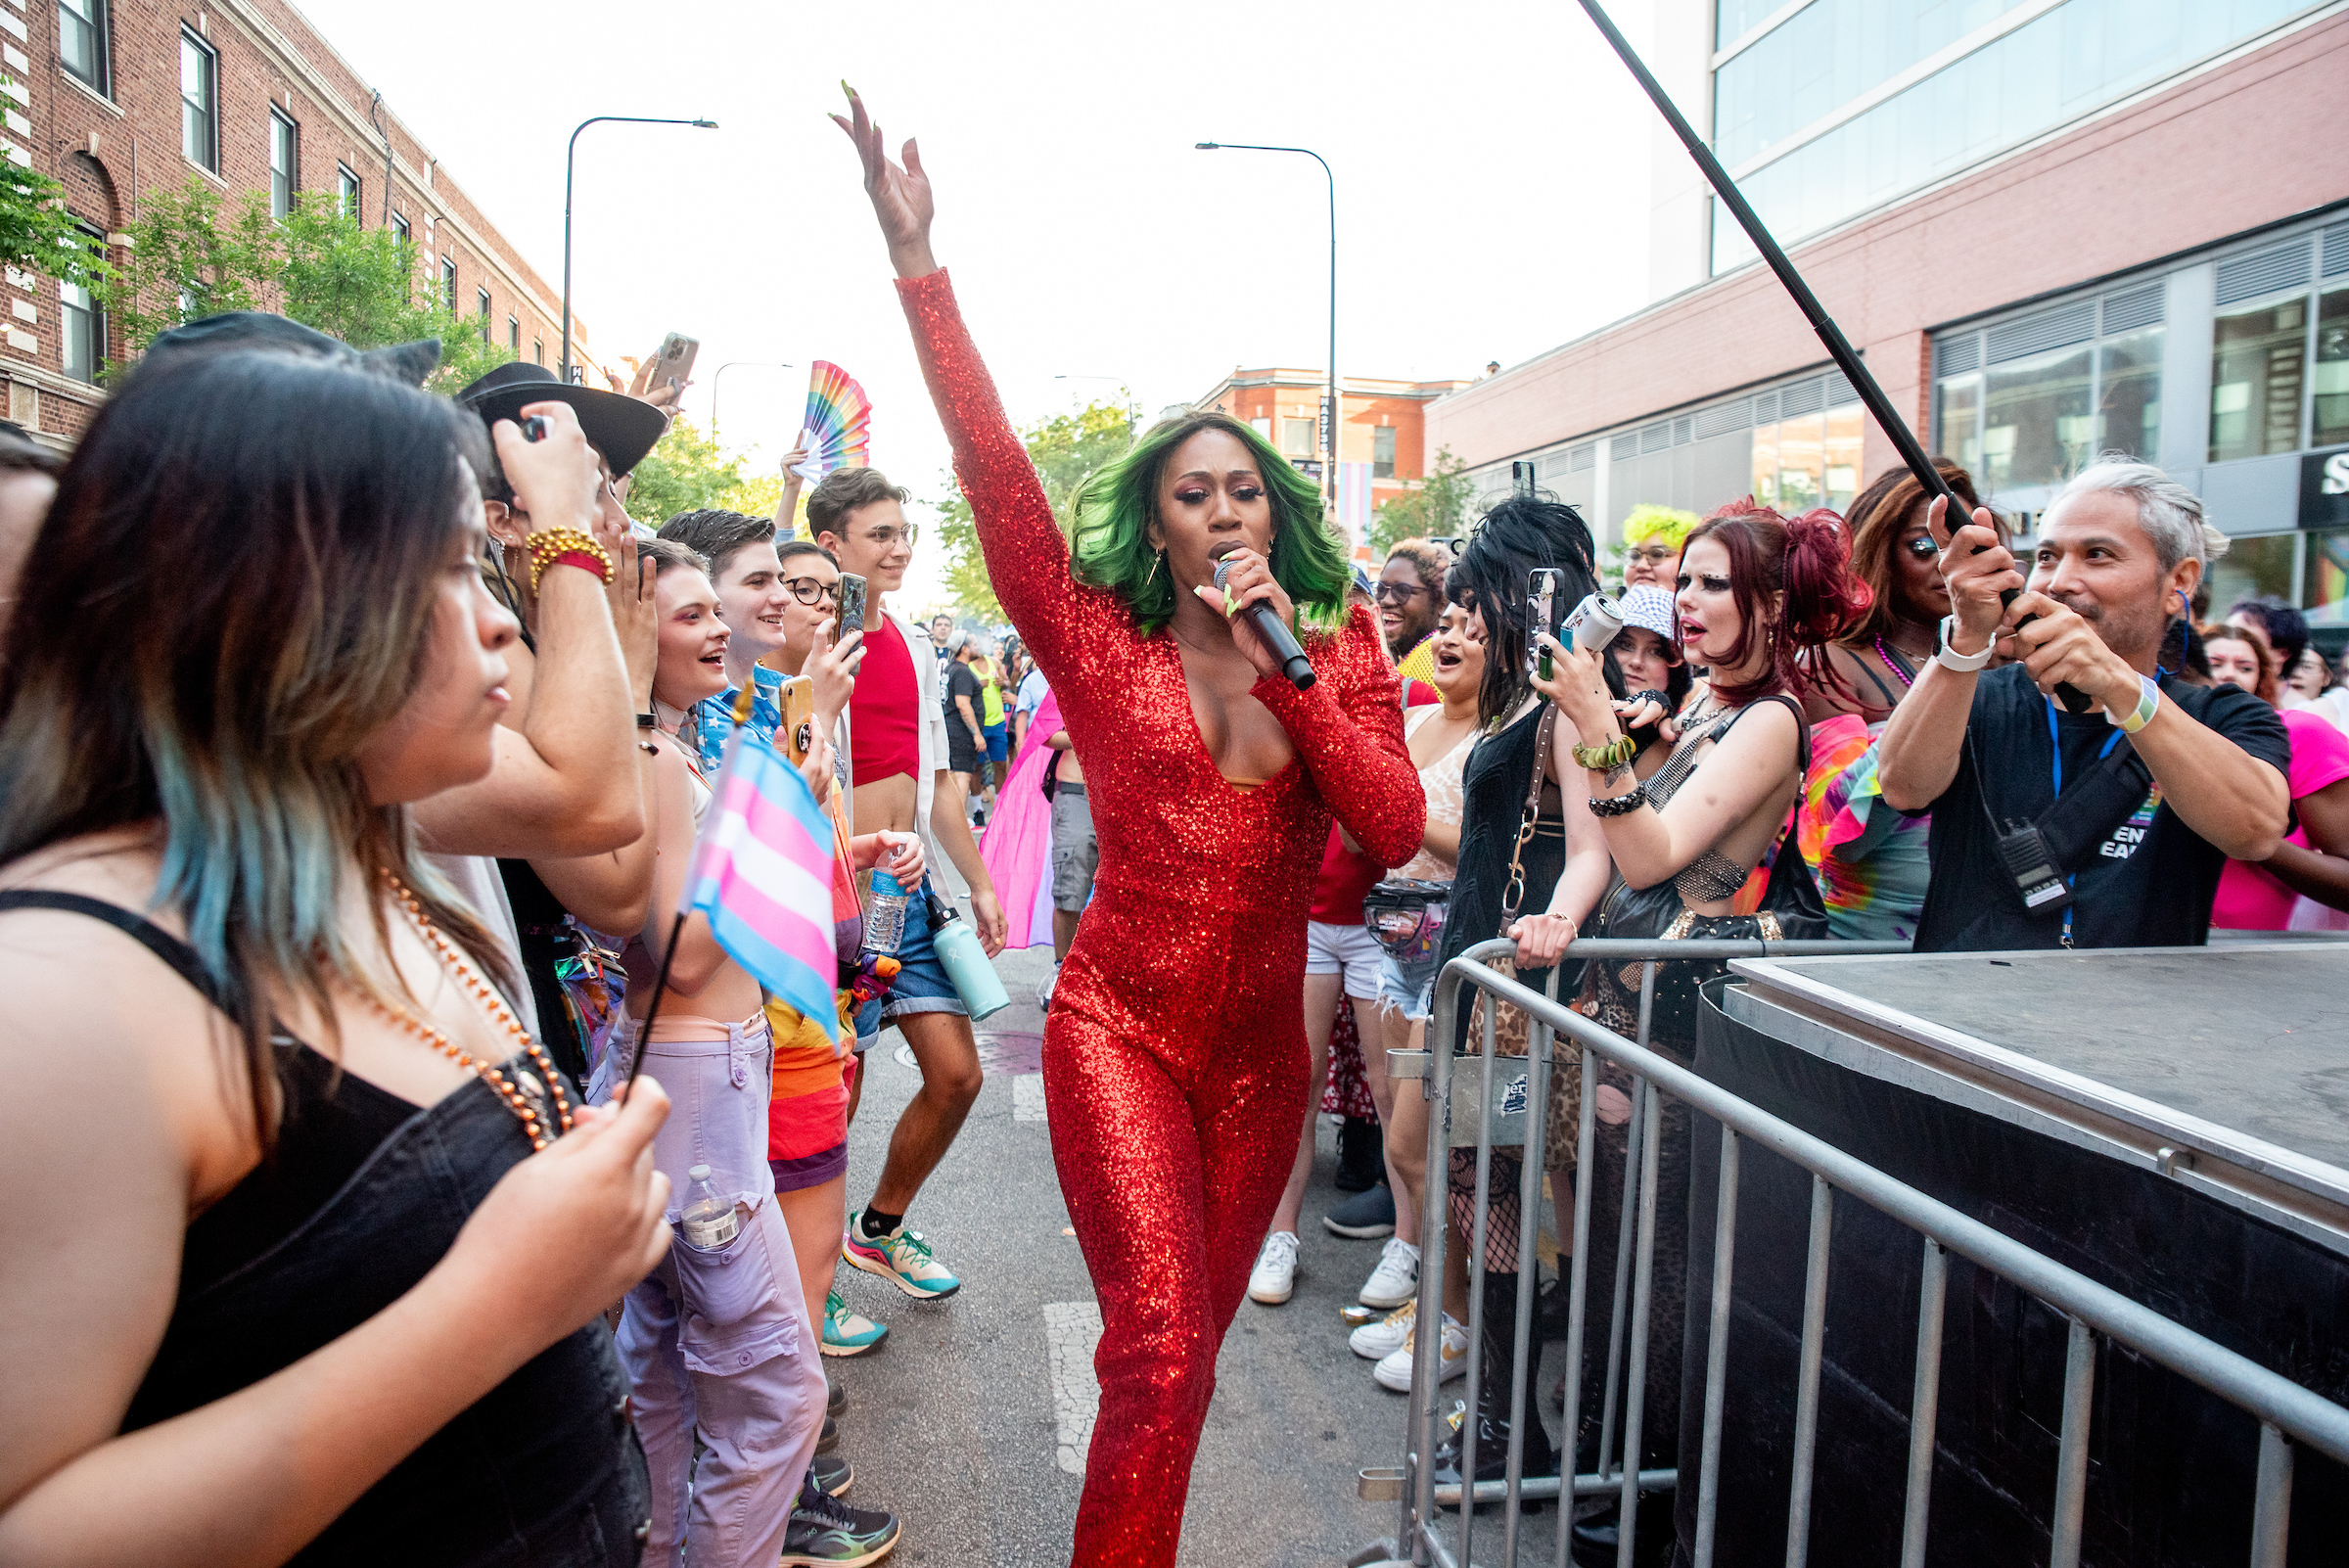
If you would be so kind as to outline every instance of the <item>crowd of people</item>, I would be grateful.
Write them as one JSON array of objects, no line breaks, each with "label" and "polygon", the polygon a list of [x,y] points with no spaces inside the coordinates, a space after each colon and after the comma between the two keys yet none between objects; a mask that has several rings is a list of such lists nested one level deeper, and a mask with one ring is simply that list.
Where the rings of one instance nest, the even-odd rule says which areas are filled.
[{"label": "crowd of people", "polygon": [[[909,496],[875,469],[838,469],[765,518],[703,509],[640,536],[623,497],[668,410],[508,364],[447,399],[417,390],[418,355],[367,356],[277,317],[239,312],[161,335],[70,457],[0,435],[0,980],[15,999],[0,1171],[28,1201],[0,1212],[0,1335],[12,1375],[0,1474],[0,1555],[17,1562],[862,1564],[896,1548],[898,1517],[847,1501],[846,1393],[823,1370],[887,1339],[834,1288],[842,1263],[928,1302],[962,1283],[910,1218],[982,1087],[971,1011],[944,949],[964,909],[984,950],[1052,944],[1042,1078],[1056,1172],[1101,1305],[1100,1406],[1076,1530],[1079,1563],[1172,1563],[1220,1343],[1243,1304],[1290,1300],[1325,1083],[1373,1133],[1372,1172],[1328,1228],[1383,1241],[1350,1343],[1383,1388],[1407,1390],[1418,1329],[1440,1333],[1439,1377],[1466,1370],[1474,1158],[1428,1170],[1426,1099],[1386,1075],[1386,1053],[1423,1040],[1442,965],[1497,936],[1518,978],[1628,1036],[1640,1024],[1636,976],[1574,958],[1577,937],[1804,936],[1910,940],[1919,951],[2201,944],[2211,929],[2335,925],[2349,905],[2349,698],[2290,607],[2256,598],[2208,619],[2206,571],[2227,546],[2195,497],[2149,464],[2108,454],[2054,496],[2025,553],[1950,464],[1956,514],[1905,471],[1878,477],[1842,515],[1727,497],[1702,517],[1649,516],[1627,542],[1613,643],[1578,649],[1558,618],[1601,587],[1599,544],[1577,509],[1536,492],[1493,504],[1460,540],[1405,539],[1369,574],[1352,563],[1315,487],[1246,424],[1210,410],[1160,422],[1054,515],[930,252],[931,187],[912,146],[895,162],[854,96],[844,116],[1012,636],[908,619]],[[796,914],[834,933],[837,1018],[807,1017],[764,990],[679,897],[729,739],[740,726],[790,752],[832,832],[832,875]],[[1590,1300],[1608,1301],[1632,1083],[1611,1067],[1596,1089],[1597,1166],[1575,1170],[1573,1076],[1555,1078],[1546,1147],[1495,1152],[1486,1227],[1478,1480],[1506,1462],[1517,1304],[1538,1271],[1518,1251],[1521,1162],[1594,1188]],[[921,1068],[871,1189],[852,1208],[847,1148],[870,1049],[892,1028]],[[1665,1313],[1681,1287],[1691,1130],[1677,1107],[1662,1120],[1655,1293]],[[1676,1462],[1681,1336],[1652,1337],[1639,1466]],[[1689,1061],[1702,962],[1674,962],[1652,997],[1652,1047]],[[1451,1226],[1440,1326],[1415,1321],[1423,1213]],[[1526,1475],[1589,1457],[1596,1391],[1580,1433],[1521,1435]],[[1298,686],[1258,611],[1296,634],[1317,678]],[[2004,840],[2028,827],[2048,864],[2020,882]],[[1431,1461],[1459,1481],[1459,1436]]]}]

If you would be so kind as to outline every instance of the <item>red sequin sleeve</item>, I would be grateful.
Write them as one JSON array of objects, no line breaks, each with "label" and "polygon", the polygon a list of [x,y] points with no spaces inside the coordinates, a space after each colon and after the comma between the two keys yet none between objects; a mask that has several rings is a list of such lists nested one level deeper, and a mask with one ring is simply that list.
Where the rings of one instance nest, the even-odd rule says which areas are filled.
[{"label": "red sequin sleeve", "polygon": [[1424,793],[1405,739],[1396,676],[1378,648],[1378,634],[1366,609],[1356,608],[1335,637],[1337,658],[1321,666],[1326,676],[1305,693],[1281,676],[1261,677],[1251,691],[1282,723],[1324,803],[1365,853],[1391,868],[1407,862],[1421,847],[1426,815]]},{"label": "red sequin sleeve", "polygon": [[1131,623],[1113,594],[1076,583],[1070,574],[1070,551],[1026,449],[1007,418],[984,364],[961,318],[946,270],[942,268],[919,278],[896,282],[929,389],[951,446],[957,479],[970,503],[990,581],[1005,612],[1057,686],[1083,668],[1086,654],[1132,641]]}]

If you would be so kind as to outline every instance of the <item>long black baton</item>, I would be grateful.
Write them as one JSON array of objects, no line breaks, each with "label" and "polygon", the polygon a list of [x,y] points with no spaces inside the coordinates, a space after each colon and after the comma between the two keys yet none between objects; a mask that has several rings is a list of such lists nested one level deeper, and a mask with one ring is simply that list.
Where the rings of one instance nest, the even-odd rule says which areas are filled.
[{"label": "long black baton", "polygon": [[[1942,475],[1910,426],[1895,409],[1871,374],[1716,158],[1595,0],[1580,0],[1583,7],[1681,140],[1724,205],[1730,211],[1805,317],[1872,418],[1892,440],[1904,462],[1928,494],[1944,498],[1952,531],[1970,519],[1970,512]],[[2057,695],[2070,713],[2085,713],[2095,705],[2092,697],[2065,682],[2057,686]],[[2010,588],[2001,596],[2009,606],[2020,592]]]}]

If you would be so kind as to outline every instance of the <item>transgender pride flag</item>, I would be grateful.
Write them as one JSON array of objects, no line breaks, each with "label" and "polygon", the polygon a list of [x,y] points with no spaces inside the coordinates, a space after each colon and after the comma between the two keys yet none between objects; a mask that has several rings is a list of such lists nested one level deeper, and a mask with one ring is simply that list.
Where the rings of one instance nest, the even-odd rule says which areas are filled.
[{"label": "transgender pride flag", "polygon": [[839,1040],[834,983],[837,967],[832,899],[833,824],[797,769],[746,723],[729,736],[719,776],[697,842],[678,913],[704,913],[719,945],[765,988],[807,1020],[819,1022],[835,1046]]},{"label": "transgender pride flag", "polygon": [[1367,462],[1347,462],[1338,464],[1337,520],[1350,544],[1359,545],[1366,540],[1372,522],[1372,464]]}]

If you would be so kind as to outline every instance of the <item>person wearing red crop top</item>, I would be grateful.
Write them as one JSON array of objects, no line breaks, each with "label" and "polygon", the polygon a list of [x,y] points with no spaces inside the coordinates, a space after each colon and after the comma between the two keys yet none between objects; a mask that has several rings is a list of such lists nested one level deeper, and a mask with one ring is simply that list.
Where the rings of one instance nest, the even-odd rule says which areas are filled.
[{"label": "person wearing red crop top", "polygon": [[[867,582],[864,654],[850,706],[852,819],[857,830],[918,830],[932,868],[949,862],[969,886],[973,922],[988,954],[1000,950],[1007,926],[966,819],[961,785],[947,770],[946,739],[930,644],[903,616],[887,608],[887,596],[899,588],[912,554],[914,530],[901,509],[907,493],[872,468],[841,468],[827,475],[809,494],[806,512],[815,542],[835,553],[842,571]],[[935,950],[927,901],[918,896],[908,901],[898,975],[885,995],[867,1003],[855,1022],[860,1044],[868,1044],[886,1025],[899,1028],[919,1066],[923,1082],[891,1134],[888,1154],[868,1204],[850,1213],[841,1247],[845,1261],[921,1300],[953,1295],[961,1282],[934,1257],[926,1238],[906,1226],[903,1216],[955,1138],[982,1086],[983,1073],[967,1009]]]},{"label": "person wearing red crop top", "polygon": [[[932,193],[912,143],[896,165],[852,92],[849,121],[925,370],[998,598],[1059,698],[1100,829],[1097,890],[1061,973],[1044,1032],[1043,1078],[1056,1169],[1100,1305],[1104,1331],[1094,1362],[1102,1391],[1076,1528],[1077,1564],[1173,1564],[1195,1449],[1213,1390],[1215,1360],[1288,1173],[1306,1101],[1308,1059],[1302,1009],[1307,907],[1333,816],[1373,855],[1399,864],[1417,849],[1425,803],[1403,739],[1397,685],[1367,611],[1345,612],[1346,547],[1323,524],[1318,492],[1243,423],[1214,412],[1163,423],[1079,491],[1075,557],[970,340],[929,244]],[[1257,602],[1335,623],[1300,635],[1318,680],[1300,693],[1236,609]],[[1221,555],[1232,562],[1225,594],[1210,584]]]}]

